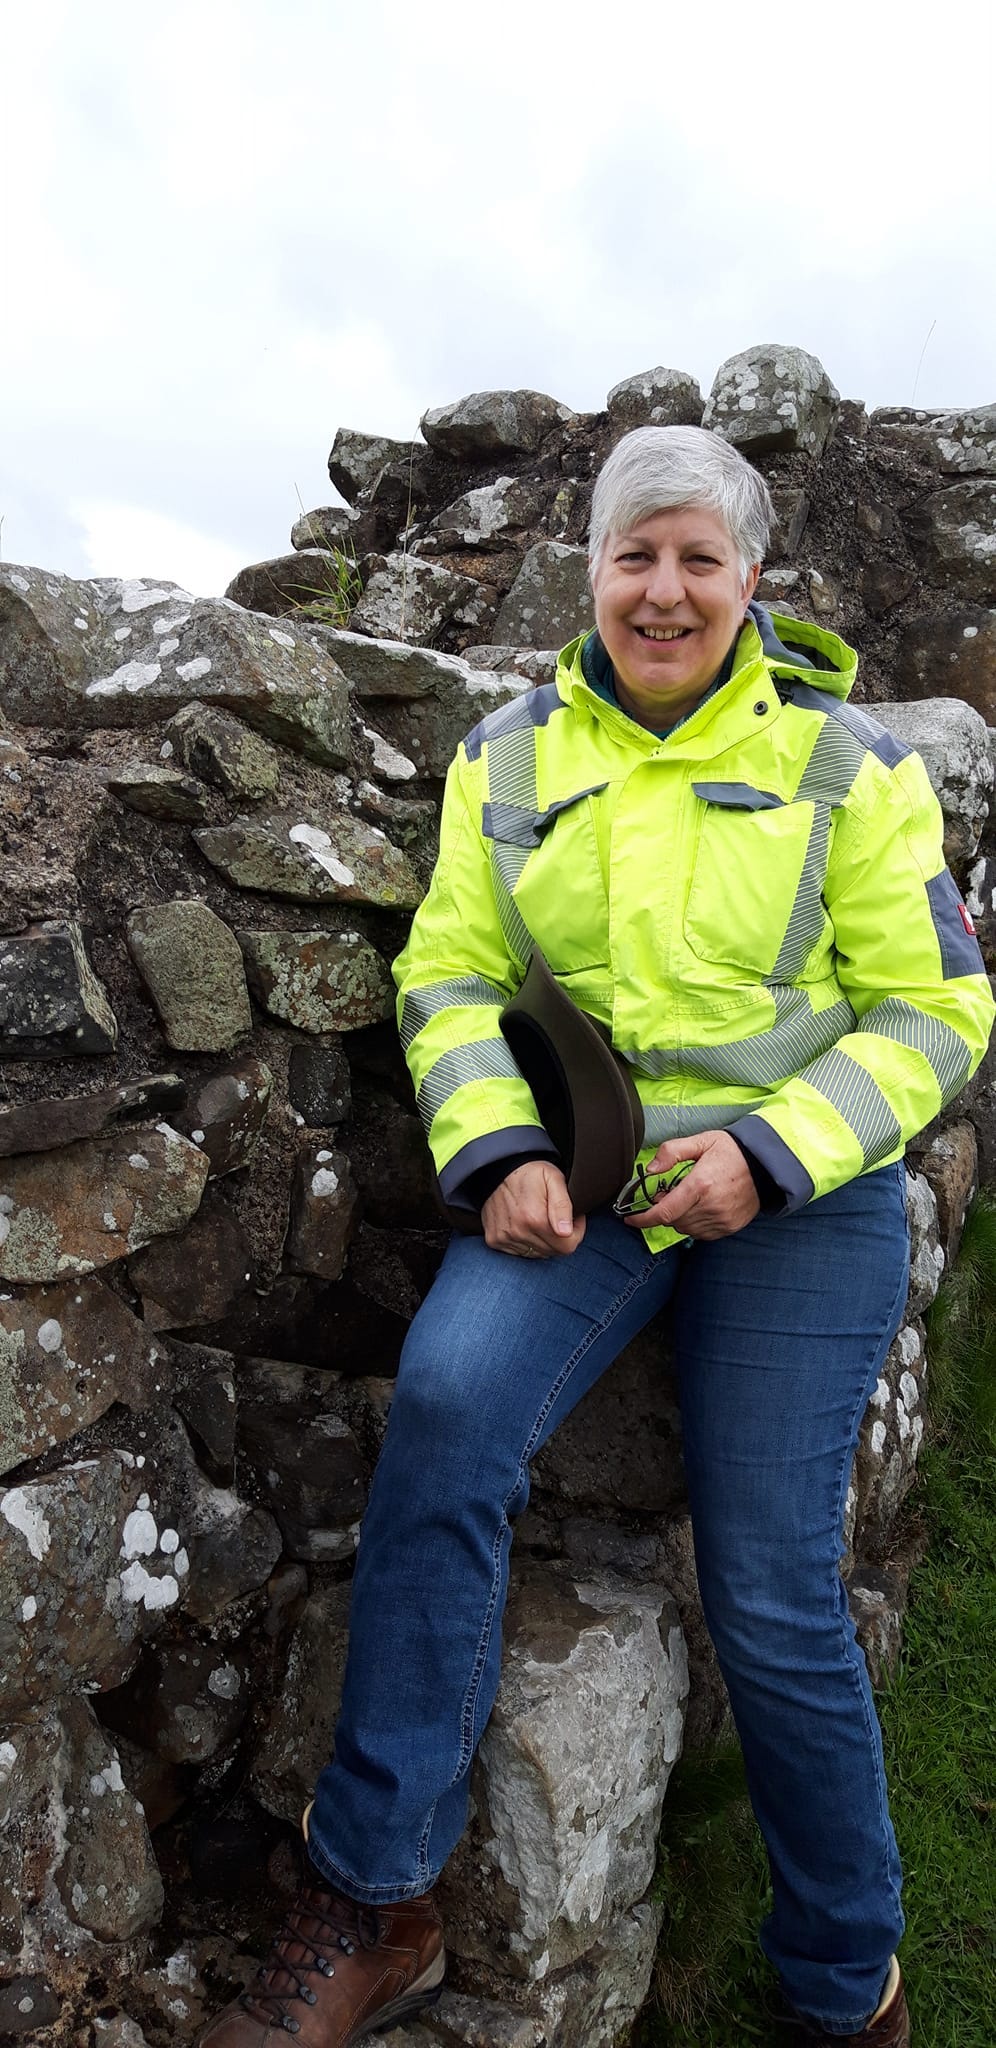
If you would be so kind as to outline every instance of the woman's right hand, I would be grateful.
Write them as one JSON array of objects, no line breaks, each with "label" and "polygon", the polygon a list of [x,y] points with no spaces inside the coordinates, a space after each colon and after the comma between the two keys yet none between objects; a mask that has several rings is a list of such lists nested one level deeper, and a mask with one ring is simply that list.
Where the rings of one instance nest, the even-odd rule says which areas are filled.
[{"label": "woman's right hand", "polygon": [[547,1160],[531,1160],[514,1169],[483,1204],[481,1214],[487,1246],[517,1257],[551,1257],[571,1254],[583,1240],[587,1219],[575,1216],[562,1170]]}]

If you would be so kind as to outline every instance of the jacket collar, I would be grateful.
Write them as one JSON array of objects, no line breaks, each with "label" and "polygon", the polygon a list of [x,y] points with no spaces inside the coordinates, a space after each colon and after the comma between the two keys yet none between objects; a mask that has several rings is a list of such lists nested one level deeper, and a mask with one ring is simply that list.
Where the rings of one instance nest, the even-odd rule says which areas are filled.
[{"label": "jacket collar", "polygon": [[[628,716],[616,699],[611,662],[596,631],[580,636],[564,649],[558,662],[557,685],[561,698],[651,752],[665,741],[669,749],[689,741],[698,744],[719,715],[731,714],[731,726],[756,732],[780,711],[779,688],[798,676],[842,700],[849,695],[856,675],[857,657],[851,648],[836,636],[809,622],[769,612],[764,605],[751,601],[735,646],[716,679],[694,710],[665,735],[651,731]],[[766,699],[747,703],[751,686],[770,684]],[[723,734],[724,746],[737,736],[729,727]]]}]

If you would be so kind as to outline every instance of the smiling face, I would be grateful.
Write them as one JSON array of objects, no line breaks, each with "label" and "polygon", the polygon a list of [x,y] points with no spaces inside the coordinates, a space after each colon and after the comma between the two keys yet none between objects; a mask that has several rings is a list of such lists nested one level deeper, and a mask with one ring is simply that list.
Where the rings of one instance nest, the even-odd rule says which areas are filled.
[{"label": "smiling face", "polygon": [[632,718],[651,728],[661,728],[686,716],[707,692],[737,635],[761,569],[755,564],[743,580],[736,548],[721,517],[709,508],[689,506],[654,513],[623,534],[610,535],[594,578],[596,625],[614,667],[619,702]]}]

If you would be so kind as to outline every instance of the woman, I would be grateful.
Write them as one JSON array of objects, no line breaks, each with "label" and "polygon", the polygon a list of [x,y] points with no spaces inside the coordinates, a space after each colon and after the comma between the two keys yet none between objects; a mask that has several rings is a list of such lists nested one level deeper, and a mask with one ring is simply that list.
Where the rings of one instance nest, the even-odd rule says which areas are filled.
[{"label": "woman", "polygon": [[[444,1964],[431,1886],[464,1827],[469,1767],[497,1689],[511,1524],[527,1502],[529,1459],[621,1349],[666,1302],[673,1308],[688,1483],[703,1604],[731,1698],[772,1874],[774,1906],[762,1936],[804,2040],[903,2048],[911,2034],[895,1951],[903,1925],[878,1726],[838,1571],[843,1504],[859,1422],[906,1301],[903,1145],[966,1080],[986,1046],[992,1002],[972,928],[942,859],[940,815],[921,763],[847,700],[856,658],[835,636],[752,604],[771,515],[765,483],[722,439],[694,428],[646,428],[625,437],[602,470],[592,503],[591,562],[597,629],[565,649],[556,679],[490,716],[463,744],[448,780],[437,872],[397,968],[402,1036],[447,1203],[481,1215],[482,1236],[457,1236],[410,1332],[357,1561],[350,1654],[334,1760],[321,1777],[308,1825],[309,1880],[258,1984],[204,2036],[212,2048],[260,2048],[270,2026],[299,2033],[305,2048],[345,2048],[436,1995]],[[643,1213],[575,1215],[561,1162],[499,1027],[537,947],[574,1003],[610,1031],[644,1105]]]}]

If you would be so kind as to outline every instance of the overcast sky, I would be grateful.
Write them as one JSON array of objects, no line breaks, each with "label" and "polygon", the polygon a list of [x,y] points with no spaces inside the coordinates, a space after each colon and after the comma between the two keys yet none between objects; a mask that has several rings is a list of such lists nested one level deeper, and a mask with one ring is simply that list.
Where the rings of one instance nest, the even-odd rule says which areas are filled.
[{"label": "overcast sky", "polygon": [[818,355],[845,397],[952,408],[996,400],[996,13],[990,0],[837,0],[827,9],[792,0],[680,5],[547,0],[161,0],[48,0],[8,11],[3,32],[0,127],[5,141],[0,339],[0,539],[1,557],[78,574],[150,575],[214,593],[245,563],[285,551],[297,511],[334,500],[325,465],[337,425],[408,437],[426,409],[480,388],[528,385],[592,410],[619,379],[657,363],[693,371],[707,391],[723,358],[762,339],[800,345]]}]

